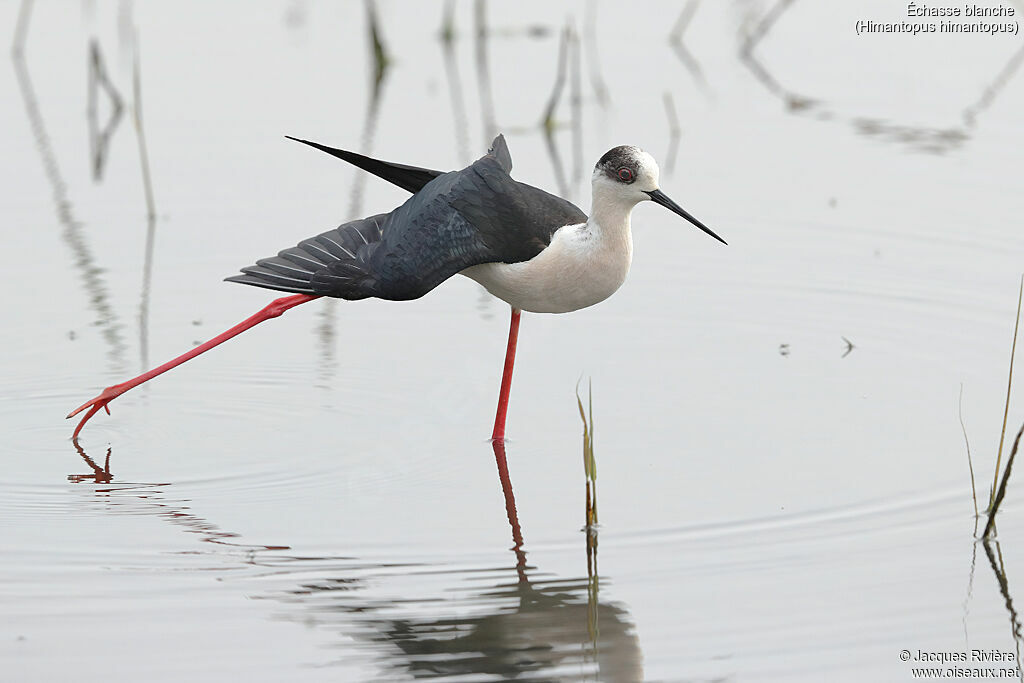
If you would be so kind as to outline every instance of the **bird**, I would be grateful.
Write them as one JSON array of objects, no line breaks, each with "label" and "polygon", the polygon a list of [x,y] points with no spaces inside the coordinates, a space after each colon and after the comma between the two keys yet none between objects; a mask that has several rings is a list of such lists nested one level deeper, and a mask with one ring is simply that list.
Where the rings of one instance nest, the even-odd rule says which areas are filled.
[{"label": "bird", "polygon": [[648,200],[667,208],[722,244],[727,242],[660,190],[658,162],[638,146],[616,146],[600,157],[592,173],[592,203],[590,216],[569,201],[511,177],[512,159],[504,135],[498,134],[487,153],[462,170],[445,172],[385,161],[295,137],[286,137],[334,156],[413,194],[394,210],[345,223],[245,267],[226,281],[291,293],[274,301],[242,322],[180,356],[130,380],[111,386],[70,413],[68,419],[86,410],[71,438],[75,441],[90,418],[123,393],[293,307],[323,297],[353,300],[372,298],[396,301],[418,299],[458,273],[475,281],[511,307],[508,341],[491,440],[503,444],[521,312],[564,314],[594,305],[610,297],[624,283],[632,261],[631,213],[636,205]]}]

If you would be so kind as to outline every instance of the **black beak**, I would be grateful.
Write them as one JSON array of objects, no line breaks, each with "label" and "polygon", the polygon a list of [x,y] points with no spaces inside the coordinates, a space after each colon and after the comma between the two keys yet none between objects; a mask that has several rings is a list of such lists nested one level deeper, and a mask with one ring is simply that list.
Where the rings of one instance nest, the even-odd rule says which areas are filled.
[{"label": "black beak", "polygon": [[683,217],[710,236],[722,243],[727,245],[727,242],[682,208],[661,191],[656,189],[645,193],[649,195],[651,200],[662,206]]}]

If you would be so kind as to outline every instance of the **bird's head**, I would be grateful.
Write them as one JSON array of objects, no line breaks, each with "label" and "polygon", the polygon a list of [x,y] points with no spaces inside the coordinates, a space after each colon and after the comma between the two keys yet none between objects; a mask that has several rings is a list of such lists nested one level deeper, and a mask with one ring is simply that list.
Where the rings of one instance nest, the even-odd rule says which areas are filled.
[{"label": "bird's head", "polygon": [[724,240],[673,201],[659,189],[659,168],[655,160],[651,155],[636,147],[623,145],[613,148],[604,154],[597,163],[594,170],[592,182],[595,205],[599,202],[612,203],[631,208],[640,202],[650,200],[663,206],[681,216],[706,233],[724,244]]}]

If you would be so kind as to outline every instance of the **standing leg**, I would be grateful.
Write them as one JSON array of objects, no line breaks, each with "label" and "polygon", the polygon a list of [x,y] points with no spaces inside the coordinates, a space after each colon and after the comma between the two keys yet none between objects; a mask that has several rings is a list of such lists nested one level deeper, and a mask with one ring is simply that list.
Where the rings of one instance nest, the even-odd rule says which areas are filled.
[{"label": "standing leg", "polygon": [[521,313],[520,309],[512,308],[509,334],[503,373],[495,422],[492,434],[492,441],[504,441],[505,435],[505,426],[517,341]]},{"label": "standing leg", "polygon": [[76,440],[86,422],[102,408],[109,413],[108,403],[127,391],[193,358],[264,321],[279,316],[292,307],[311,301],[320,297],[301,294],[277,299],[255,314],[230,329],[184,354],[162,365],[123,383],[108,387],[100,394],[70,413],[67,417],[70,418],[87,409],[88,410],[74,431],[72,438]]}]

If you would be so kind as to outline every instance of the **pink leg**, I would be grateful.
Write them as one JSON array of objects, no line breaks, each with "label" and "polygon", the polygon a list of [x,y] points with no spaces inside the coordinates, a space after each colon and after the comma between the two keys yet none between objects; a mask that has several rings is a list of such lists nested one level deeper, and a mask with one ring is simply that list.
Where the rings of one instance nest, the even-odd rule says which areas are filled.
[{"label": "pink leg", "polygon": [[89,409],[76,427],[72,438],[76,440],[85,423],[102,408],[110,414],[108,403],[127,391],[193,358],[266,320],[277,317],[294,306],[311,301],[320,297],[300,294],[277,299],[255,314],[219,335],[166,363],[126,382],[108,387],[99,395],[88,401],[70,413],[66,418],[71,418],[84,410]]},{"label": "pink leg", "polygon": [[517,341],[521,313],[520,309],[512,308],[509,334],[503,373],[495,422],[492,434],[491,440],[504,442],[505,434],[505,426]]}]

